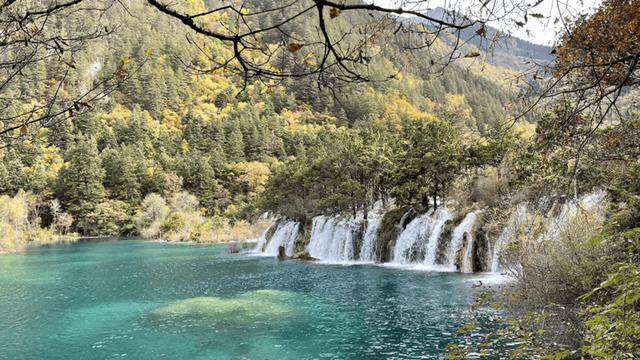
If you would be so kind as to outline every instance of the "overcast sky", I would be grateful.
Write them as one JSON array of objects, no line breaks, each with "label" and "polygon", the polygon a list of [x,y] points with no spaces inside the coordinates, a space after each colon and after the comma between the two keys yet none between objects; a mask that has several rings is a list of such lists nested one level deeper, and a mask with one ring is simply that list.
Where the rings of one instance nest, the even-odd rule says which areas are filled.
[{"label": "overcast sky", "polygon": [[[504,31],[511,32],[513,35],[537,44],[548,45],[553,45],[557,33],[562,27],[561,21],[554,25],[554,21],[562,11],[564,17],[572,17],[581,12],[592,13],[596,6],[601,3],[601,0],[545,0],[529,12],[543,14],[546,18],[541,20],[530,17],[526,26],[522,28],[513,25],[506,27],[502,24],[495,23],[489,24]],[[405,7],[416,7],[415,3],[419,3],[421,8],[431,8],[442,7],[448,9],[467,9],[471,7],[477,7],[487,0],[427,0],[423,1],[409,0],[404,2],[412,5],[405,5]],[[369,0],[378,5],[388,7],[398,7],[401,1],[397,0]],[[493,0],[508,4],[509,0]],[[530,3],[535,3],[537,0],[529,0]]]}]

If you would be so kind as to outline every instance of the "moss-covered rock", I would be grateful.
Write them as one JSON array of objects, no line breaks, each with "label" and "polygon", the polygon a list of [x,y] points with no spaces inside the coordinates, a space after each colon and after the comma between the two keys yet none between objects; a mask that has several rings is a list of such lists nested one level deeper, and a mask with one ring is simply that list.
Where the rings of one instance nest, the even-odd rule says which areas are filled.
[{"label": "moss-covered rock", "polygon": [[376,248],[376,262],[382,263],[390,261],[396,241],[401,232],[408,223],[415,218],[416,213],[405,207],[391,210],[385,213],[380,226],[377,239]]},{"label": "moss-covered rock", "polygon": [[444,226],[438,242],[438,246],[436,254],[436,263],[441,264],[446,264],[449,248],[451,244],[451,240],[452,234],[455,228],[459,223],[453,220],[448,220]]},{"label": "moss-covered rock", "polygon": [[301,222],[299,228],[298,238],[296,242],[294,252],[295,254],[306,252],[311,238],[312,221],[307,219],[302,221]]}]

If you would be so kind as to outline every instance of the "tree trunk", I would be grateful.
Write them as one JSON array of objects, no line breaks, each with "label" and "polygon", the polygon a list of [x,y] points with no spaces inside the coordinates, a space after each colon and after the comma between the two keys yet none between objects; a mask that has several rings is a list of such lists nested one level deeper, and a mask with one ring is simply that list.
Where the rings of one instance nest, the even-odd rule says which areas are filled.
[{"label": "tree trunk", "polygon": [[438,188],[438,184],[436,181],[434,188],[433,194],[434,210],[437,210],[437,200]]},{"label": "tree trunk", "polygon": [[427,194],[423,194],[421,202],[422,206],[426,209],[424,210],[428,210],[430,206],[429,200],[429,196]]}]

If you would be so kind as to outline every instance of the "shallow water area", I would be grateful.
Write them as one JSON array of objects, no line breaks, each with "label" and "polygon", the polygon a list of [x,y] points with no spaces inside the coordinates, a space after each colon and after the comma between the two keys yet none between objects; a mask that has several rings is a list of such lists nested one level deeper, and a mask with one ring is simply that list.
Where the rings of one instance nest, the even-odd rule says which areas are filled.
[{"label": "shallow water area", "polygon": [[360,263],[355,266],[277,260],[272,258],[226,254],[227,246],[180,245],[157,242],[127,240],[46,247],[0,256],[0,359],[293,359],[436,359],[441,357],[447,344],[458,340],[454,334],[469,319],[469,307],[478,291],[471,281],[478,276],[444,272],[412,271]]}]

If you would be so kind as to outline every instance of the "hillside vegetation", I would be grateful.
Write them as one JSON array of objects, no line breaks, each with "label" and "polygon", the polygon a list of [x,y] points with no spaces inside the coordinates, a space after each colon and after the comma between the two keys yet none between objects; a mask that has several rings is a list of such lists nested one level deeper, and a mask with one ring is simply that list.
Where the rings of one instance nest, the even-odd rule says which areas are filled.
[{"label": "hillside vegetation", "polygon": [[[381,74],[398,73],[393,80],[364,84],[346,84],[338,89],[320,88],[313,78],[289,79],[281,83],[267,84],[260,82],[244,84],[241,78],[221,71],[204,73],[200,70],[208,60],[185,39],[187,30],[171,19],[157,15],[143,1],[131,1],[125,8],[113,7],[105,15],[118,28],[113,34],[90,43],[87,49],[74,54],[70,75],[79,88],[63,88],[64,96],[70,97],[113,73],[125,72],[129,77],[117,90],[91,108],[38,127],[32,124],[15,131],[19,139],[0,150],[0,192],[12,196],[23,190],[34,195],[41,205],[58,200],[63,211],[74,219],[68,230],[85,235],[149,235],[183,240],[210,241],[212,230],[252,221],[262,212],[272,208],[256,209],[257,203],[274,171],[283,172],[282,163],[299,162],[334,144],[345,146],[343,156],[351,156],[351,141],[361,142],[368,137],[366,145],[383,147],[383,153],[371,148],[357,151],[375,151],[367,161],[380,169],[391,160],[391,146],[387,140],[399,138],[415,126],[438,124],[434,130],[460,134],[460,151],[473,151],[475,144],[492,144],[506,118],[506,110],[513,96],[500,73],[508,74],[509,69],[487,72],[479,66],[450,67],[440,76],[429,76],[427,64],[392,55],[392,50],[370,67]],[[18,83],[10,90],[17,94],[26,91],[31,95],[45,99],[56,83],[48,80],[59,63],[44,63],[29,75],[40,80],[36,86]],[[43,205],[37,214],[43,227],[55,226],[52,209]],[[208,51],[224,53],[230,50],[212,40],[207,42]],[[346,207],[365,206],[378,196],[368,189],[366,199]],[[191,0],[185,5],[189,11],[204,10],[205,3]],[[229,238],[257,237],[258,232],[243,230]],[[272,194],[263,199],[262,205],[275,201]],[[346,24],[350,19],[346,16],[334,20]],[[149,231],[150,224],[163,231]],[[376,159],[377,155],[390,157],[386,160]],[[310,30],[301,28],[293,31],[306,32]]]}]

